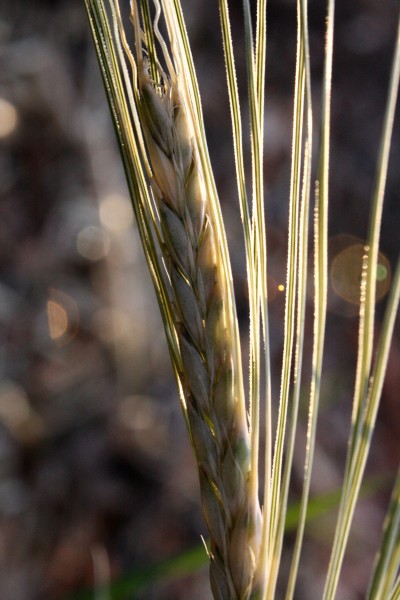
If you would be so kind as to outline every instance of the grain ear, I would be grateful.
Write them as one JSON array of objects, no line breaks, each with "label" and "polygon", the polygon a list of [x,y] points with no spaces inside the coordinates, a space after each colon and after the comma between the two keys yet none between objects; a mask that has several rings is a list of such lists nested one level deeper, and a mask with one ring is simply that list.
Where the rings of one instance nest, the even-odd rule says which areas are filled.
[{"label": "grain ear", "polygon": [[[256,566],[247,558],[239,573],[233,573],[243,549],[239,544],[246,544],[256,557],[258,552],[253,532],[239,527],[240,522],[260,523],[261,513],[258,501],[251,503],[248,499],[251,494],[248,462],[240,457],[250,455],[250,439],[247,422],[237,321],[226,239],[205,140],[200,101],[185,32],[179,0],[131,0],[131,11],[135,40],[133,46],[125,32],[118,0],[109,0],[106,8],[103,0],[85,0],[114,121],[141,238],[160,306],[185,418],[198,468],[202,508],[210,538],[210,568],[213,593],[217,600],[250,600]],[[112,18],[112,27],[108,19],[108,8]],[[135,57],[129,48],[135,47]]]},{"label": "grain ear", "polygon": [[248,499],[249,493],[248,460],[242,460],[243,455],[249,456],[249,437],[244,409],[239,409],[238,401],[244,403],[243,389],[236,398],[238,388],[232,355],[230,320],[227,314],[229,299],[227,295],[230,288],[217,249],[221,241],[216,239],[217,228],[206,189],[196,141],[188,133],[195,128],[185,121],[190,113],[182,103],[184,95],[179,88],[180,77],[173,77],[158,89],[171,89],[174,106],[149,88],[150,80],[143,84],[142,128],[149,147],[149,157],[155,183],[154,194],[157,198],[161,229],[164,235],[164,263],[167,268],[175,307],[174,314],[182,361],[181,385],[184,391],[187,409],[187,420],[195,456],[198,463],[203,511],[210,535],[212,553],[219,557],[210,564],[214,593],[220,600],[247,599],[250,595],[256,562],[247,557],[239,571],[240,556],[243,552],[243,544],[257,553],[255,546],[250,542],[248,529],[239,523],[246,522],[260,522],[259,506],[250,506]]}]

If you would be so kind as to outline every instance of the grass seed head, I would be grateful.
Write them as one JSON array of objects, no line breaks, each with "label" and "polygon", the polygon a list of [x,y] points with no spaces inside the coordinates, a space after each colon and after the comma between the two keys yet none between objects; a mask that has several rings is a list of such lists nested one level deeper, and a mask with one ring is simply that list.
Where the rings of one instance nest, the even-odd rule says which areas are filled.
[{"label": "grass seed head", "polygon": [[163,262],[167,270],[172,315],[175,325],[181,358],[179,369],[180,384],[185,396],[186,415],[194,453],[198,464],[203,514],[210,533],[211,545],[211,577],[214,596],[221,600],[249,600],[255,569],[254,558],[258,550],[247,524],[256,522],[259,509],[248,502],[249,474],[249,438],[245,410],[239,410],[239,395],[233,357],[231,323],[228,313],[230,287],[222,261],[214,214],[208,193],[196,140],[192,134],[197,129],[190,121],[192,113],[185,104],[178,74],[171,77],[160,71],[157,83],[151,79],[149,69],[145,66],[139,78],[138,94],[139,112],[152,173],[150,182],[157,205],[158,229],[161,233]]}]

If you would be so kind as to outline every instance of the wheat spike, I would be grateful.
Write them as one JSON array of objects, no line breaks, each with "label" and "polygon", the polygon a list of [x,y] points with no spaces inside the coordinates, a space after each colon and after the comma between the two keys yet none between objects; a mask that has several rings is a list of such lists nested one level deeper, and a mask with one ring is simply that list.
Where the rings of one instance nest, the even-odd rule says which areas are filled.
[{"label": "wheat spike", "polygon": [[144,63],[139,76],[139,112],[153,175],[151,185],[158,211],[162,251],[170,283],[175,322],[183,366],[180,378],[185,399],[189,431],[199,471],[202,507],[210,535],[211,583],[215,600],[244,600],[250,598],[254,587],[254,576],[258,555],[260,523],[259,507],[251,501],[249,491],[249,437],[245,413],[238,404],[244,401],[237,392],[232,354],[232,342],[226,310],[227,286],[221,260],[198,154],[179,87],[179,77],[172,79],[161,73],[162,84],[152,81],[148,68]]}]

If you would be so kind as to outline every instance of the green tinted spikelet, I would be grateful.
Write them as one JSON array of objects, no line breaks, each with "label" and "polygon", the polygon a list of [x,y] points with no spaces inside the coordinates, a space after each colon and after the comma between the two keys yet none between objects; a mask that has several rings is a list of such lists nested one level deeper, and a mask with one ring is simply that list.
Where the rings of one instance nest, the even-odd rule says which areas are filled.
[{"label": "green tinted spikelet", "polygon": [[[198,152],[188,119],[189,112],[185,107],[179,88],[179,78],[175,77],[161,84],[153,84],[146,69],[139,78],[139,110],[152,173],[151,183],[158,210],[163,243],[163,258],[167,269],[174,309],[174,317],[181,357],[182,371],[179,375],[185,399],[186,413],[193,449],[198,463],[203,513],[210,533],[211,578],[215,597],[224,600],[246,600],[250,597],[255,569],[254,556],[257,551],[256,544],[249,539],[249,529],[242,523],[254,523],[260,519],[258,506],[249,506],[248,499],[249,464],[249,440],[245,412],[238,407],[243,398],[237,390],[232,353],[232,336],[228,314],[228,285],[215,234],[217,230],[208,198]],[[160,73],[160,79],[167,77]]]}]

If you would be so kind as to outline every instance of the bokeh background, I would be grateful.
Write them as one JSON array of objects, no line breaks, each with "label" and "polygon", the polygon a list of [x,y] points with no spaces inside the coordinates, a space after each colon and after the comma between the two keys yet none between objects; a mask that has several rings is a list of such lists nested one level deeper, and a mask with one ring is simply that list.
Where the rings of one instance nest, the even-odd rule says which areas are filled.
[{"label": "bokeh background", "polygon": [[[2,0],[0,12],[0,600],[56,600],[78,598],[78,592],[135,574],[196,548],[206,533],[199,506],[196,473],[174,384],[160,318],[136,230],[86,19],[83,0]],[[367,231],[369,205],[399,4],[394,0],[338,0],[333,78],[330,248],[331,278],[322,405],[312,492],[317,496],[340,488],[348,433],[357,339],[357,300],[355,295],[359,250]],[[294,1],[269,1],[265,157],[272,353],[275,398],[279,390],[284,299],[277,286],[285,281],[295,30]],[[183,0],[201,88],[209,142],[229,239],[244,346],[247,334],[247,306],[244,257],[231,143],[229,113],[216,1]],[[399,456],[400,343],[396,330],[368,474],[371,489],[360,503],[337,599],[358,600],[363,597]],[[399,250],[400,135],[397,119],[383,226],[377,329],[378,333],[391,272]],[[332,510],[309,525],[297,594],[298,599],[320,599],[336,512]],[[184,576],[156,578],[135,594],[129,592],[123,597],[150,600],[211,600],[206,566]],[[316,116],[321,83],[325,2],[310,1],[311,48]],[[231,8],[246,126],[246,95],[240,1],[233,1]],[[304,430],[302,425],[296,454],[292,503],[296,502],[301,483]],[[311,336],[308,325],[303,413],[305,417]],[[289,562],[292,538],[289,533],[283,564]]]}]

